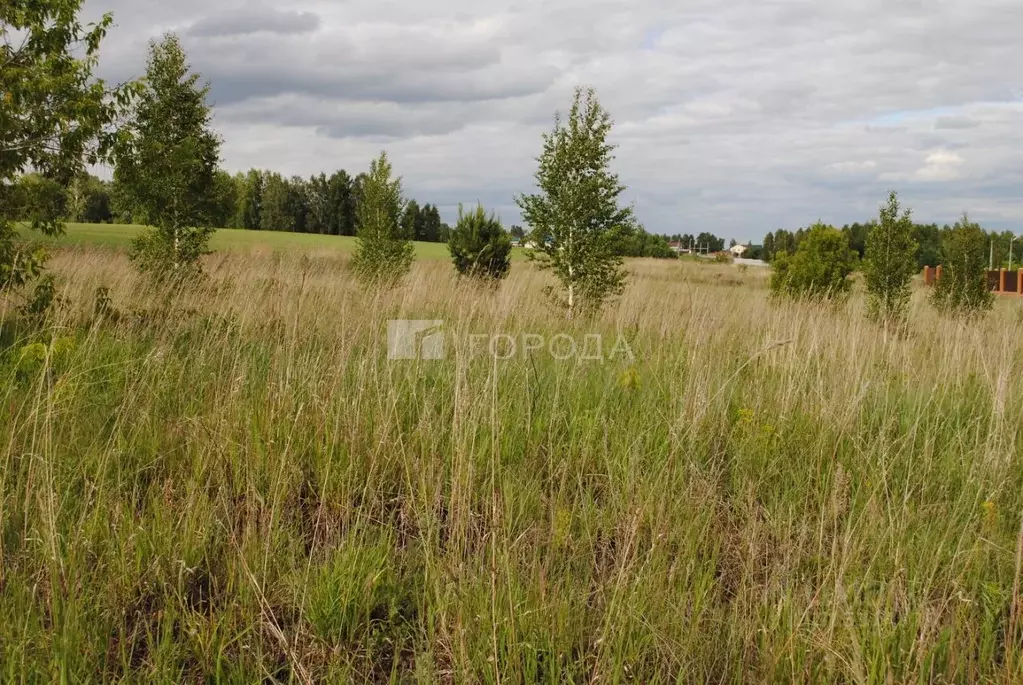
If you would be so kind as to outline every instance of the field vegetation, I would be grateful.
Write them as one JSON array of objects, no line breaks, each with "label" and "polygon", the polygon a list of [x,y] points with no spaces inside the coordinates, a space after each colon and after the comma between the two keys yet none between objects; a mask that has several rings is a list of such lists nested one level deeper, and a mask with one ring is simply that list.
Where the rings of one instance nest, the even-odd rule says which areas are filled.
[{"label": "field vegetation", "polygon": [[[59,303],[42,319],[25,318],[5,304],[0,379],[0,662],[5,680],[376,682],[1013,682],[1023,677],[1019,596],[1023,366],[1020,305],[1006,298],[983,320],[939,320],[919,289],[912,294],[906,335],[893,337],[869,322],[861,288],[837,304],[772,299],[764,274],[718,265],[644,260],[625,263],[633,281],[620,300],[593,317],[569,320],[543,296],[550,275],[517,263],[500,289],[470,287],[443,261],[417,261],[402,288],[378,291],[359,285],[344,254],[222,252],[204,258],[206,278],[169,293],[135,272],[121,251],[73,248],[50,260]],[[465,343],[471,333],[625,336],[636,360],[557,361],[543,351],[499,361]],[[443,361],[388,361],[385,337],[388,319],[445,319],[450,353]]]},{"label": "field vegetation", "polygon": [[[112,88],[92,76],[111,17],[80,23],[81,0],[22,1],[0,5],[0,84],[9,116],[0,117],[0,597],[0,673],[18,682],[375,682],[529,683],[788,682],[1022,682],[1023,453],[1023,309],[1018,298],[996,300],[986,291],[985,230],[966,218],[947,231],[916,225],[893,191],[874,224],[775,233],[757,250],[773,262],[772,274],[732,265],[730,256],[687,262],[639,224],[613,166],[612,120],[591,89],[578,89],[567,117],[556,115],[536,163],[535,190],[515,197],[529,230],[505,227],[483,207],[446,229],[436,208],[408,200],[383,151],[366,174],[291,180],[256,172],[234,178],[222,168],[206,87],[172,34],[152,43],[145,78]],[[60,226],[117,206],[152,229]],[[912,283],[916,269],[939,248],[948,269],[930,298]],[[532,246],[531,260],[509,264],[510,234]],[[86,175],[100,161],[114,164],[113,186]],[[705,233],[687,243],[705,252],[720,239]],[[230,219],[234,225],[282,232],[215,231]],[[18,221],[54,250],[27,243]],[[450,249],[412,243],[447,236]]]}]

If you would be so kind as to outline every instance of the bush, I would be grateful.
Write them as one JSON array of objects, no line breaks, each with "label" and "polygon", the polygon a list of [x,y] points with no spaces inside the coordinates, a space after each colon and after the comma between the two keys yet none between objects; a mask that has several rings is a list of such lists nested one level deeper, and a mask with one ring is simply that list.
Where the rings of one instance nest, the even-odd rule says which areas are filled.
[{"label": "bush", "polygon": [[148,274],[159,280],[167,279],[178,280],[193,279],[202,274],[200,258],[212,252],[207,247],[210,236],[215,232],[210,228],[192,228],[178,231],[160,229],[147,231],[133,240],[129,252],[129,258],[142,273]]},{"label": "bush", "polygon": [[465,213],[460,205],[457,224],[450,233],[448,246],[455,267],[460,276],[497,281],[504,278],[508,273],[510,266],[511,240],[498,219],[492,214],[488,216],[482,206],[478,205],[475,210]]},{"label": "bush", "polygon": [[975,315],[991,309],[993,305],[993,296],[987,285],[988,247],[988,236],[978,224],[969,220],[966,214],[942,239],[942,276],[936,284],[931,299],[935,307],[943,313],[959,316]]},{"label": "bush", "polygon": [[771,289],[776,294],[817,299],[831,299],[847,294],[851,286],[849,277],[853,269],[853,260],[847,236],[842,231],[818,222],[809,228],[794,255],[778,254],[773,263],[774,272],[771,281]]},{"label": "bush", "polygon": [[67,189],[55,180],[33,173],[20,177],[14,187],[14,213],[21,219],[31,223],[34,228],[42,229],[44,233],[55,234],[60,232],[55,226],[67,212]]},{"label": "bush", "polygon": [[902,208],[894,191],[889,194],[888,202],[880,208],[879,221],[871,223],[865,245],[865,255],[863,268],[868,294],[869,311],[871,316],[887,325],[902,325],[905,321],[911,292],[910,284],[916,269],[916,256],[919,246],[915,239],[911,212]]},{"label": "bush", "polygon": [[415,251],[411,236],[403,233],[399,220],[404,211],[401,178],[392,179],[392,167],[385,152],[371,163],[370,171],[363,181],[357,210],[358,228],[356,250],[352,260],[352,266],[359,278],[369,285],[392,286],[409,273],[415,257]]},{"label": "bush", "polygon": [[622,237],[621,245],[618,251],[621,256],[626,257],[639,258],[678,259],[678,254],[671,247],[668,238],[662,235],[652,234],[648,232],[639,225],[634,230]]}]

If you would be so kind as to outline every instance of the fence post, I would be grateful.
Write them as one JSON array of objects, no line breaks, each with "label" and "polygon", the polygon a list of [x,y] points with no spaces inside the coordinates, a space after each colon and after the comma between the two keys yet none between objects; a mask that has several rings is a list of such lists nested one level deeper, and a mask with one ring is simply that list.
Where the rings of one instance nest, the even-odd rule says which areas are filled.
[{"label": "fence post", "polygon": [[1017,271],[1017,295],[1023,295],[1023,267]]},{"label": "fence post", "polygon": [[935,282],[940,281],[941,277],[942,277],[943,269],[942,265],[938,265],[936,268],[935,277]]},{"label": "fence post", "polygon": [[1006,268],[1000,268],[999,273],[999,284],[998,293],[1006,293]]}]

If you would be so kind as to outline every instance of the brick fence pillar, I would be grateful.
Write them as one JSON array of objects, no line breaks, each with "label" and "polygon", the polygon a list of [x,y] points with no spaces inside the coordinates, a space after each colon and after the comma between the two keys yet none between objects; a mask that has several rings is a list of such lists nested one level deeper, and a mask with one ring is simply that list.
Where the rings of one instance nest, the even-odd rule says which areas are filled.
[{"label": "brick fence pillar", "polygon": [[1017,273],[1017,294],[1023,295],[1023,269],[1019,269]]},{"label": "brick fence pillar", "polygon": [[1007,273],[1005,268],[1001,268],[999,271],[999,282],[998,293],[1006,293],[1006,273]]},{"label": "brick fence pillar", "polygon": [[940,264],[936,267],[935,274],[935,282],[940,281],[943,272],[943,268]]}]

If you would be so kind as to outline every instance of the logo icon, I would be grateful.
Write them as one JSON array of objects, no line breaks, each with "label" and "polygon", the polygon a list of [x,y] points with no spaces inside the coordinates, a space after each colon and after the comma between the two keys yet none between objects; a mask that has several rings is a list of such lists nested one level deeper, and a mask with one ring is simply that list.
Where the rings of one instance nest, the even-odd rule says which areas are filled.
[{"label": "logo icon", "polygon": [[441,328],[445,322],[441,320],[390,320],[388,324],[388,360],[440,360],[445,358],[445,341],[443,332]]}]

